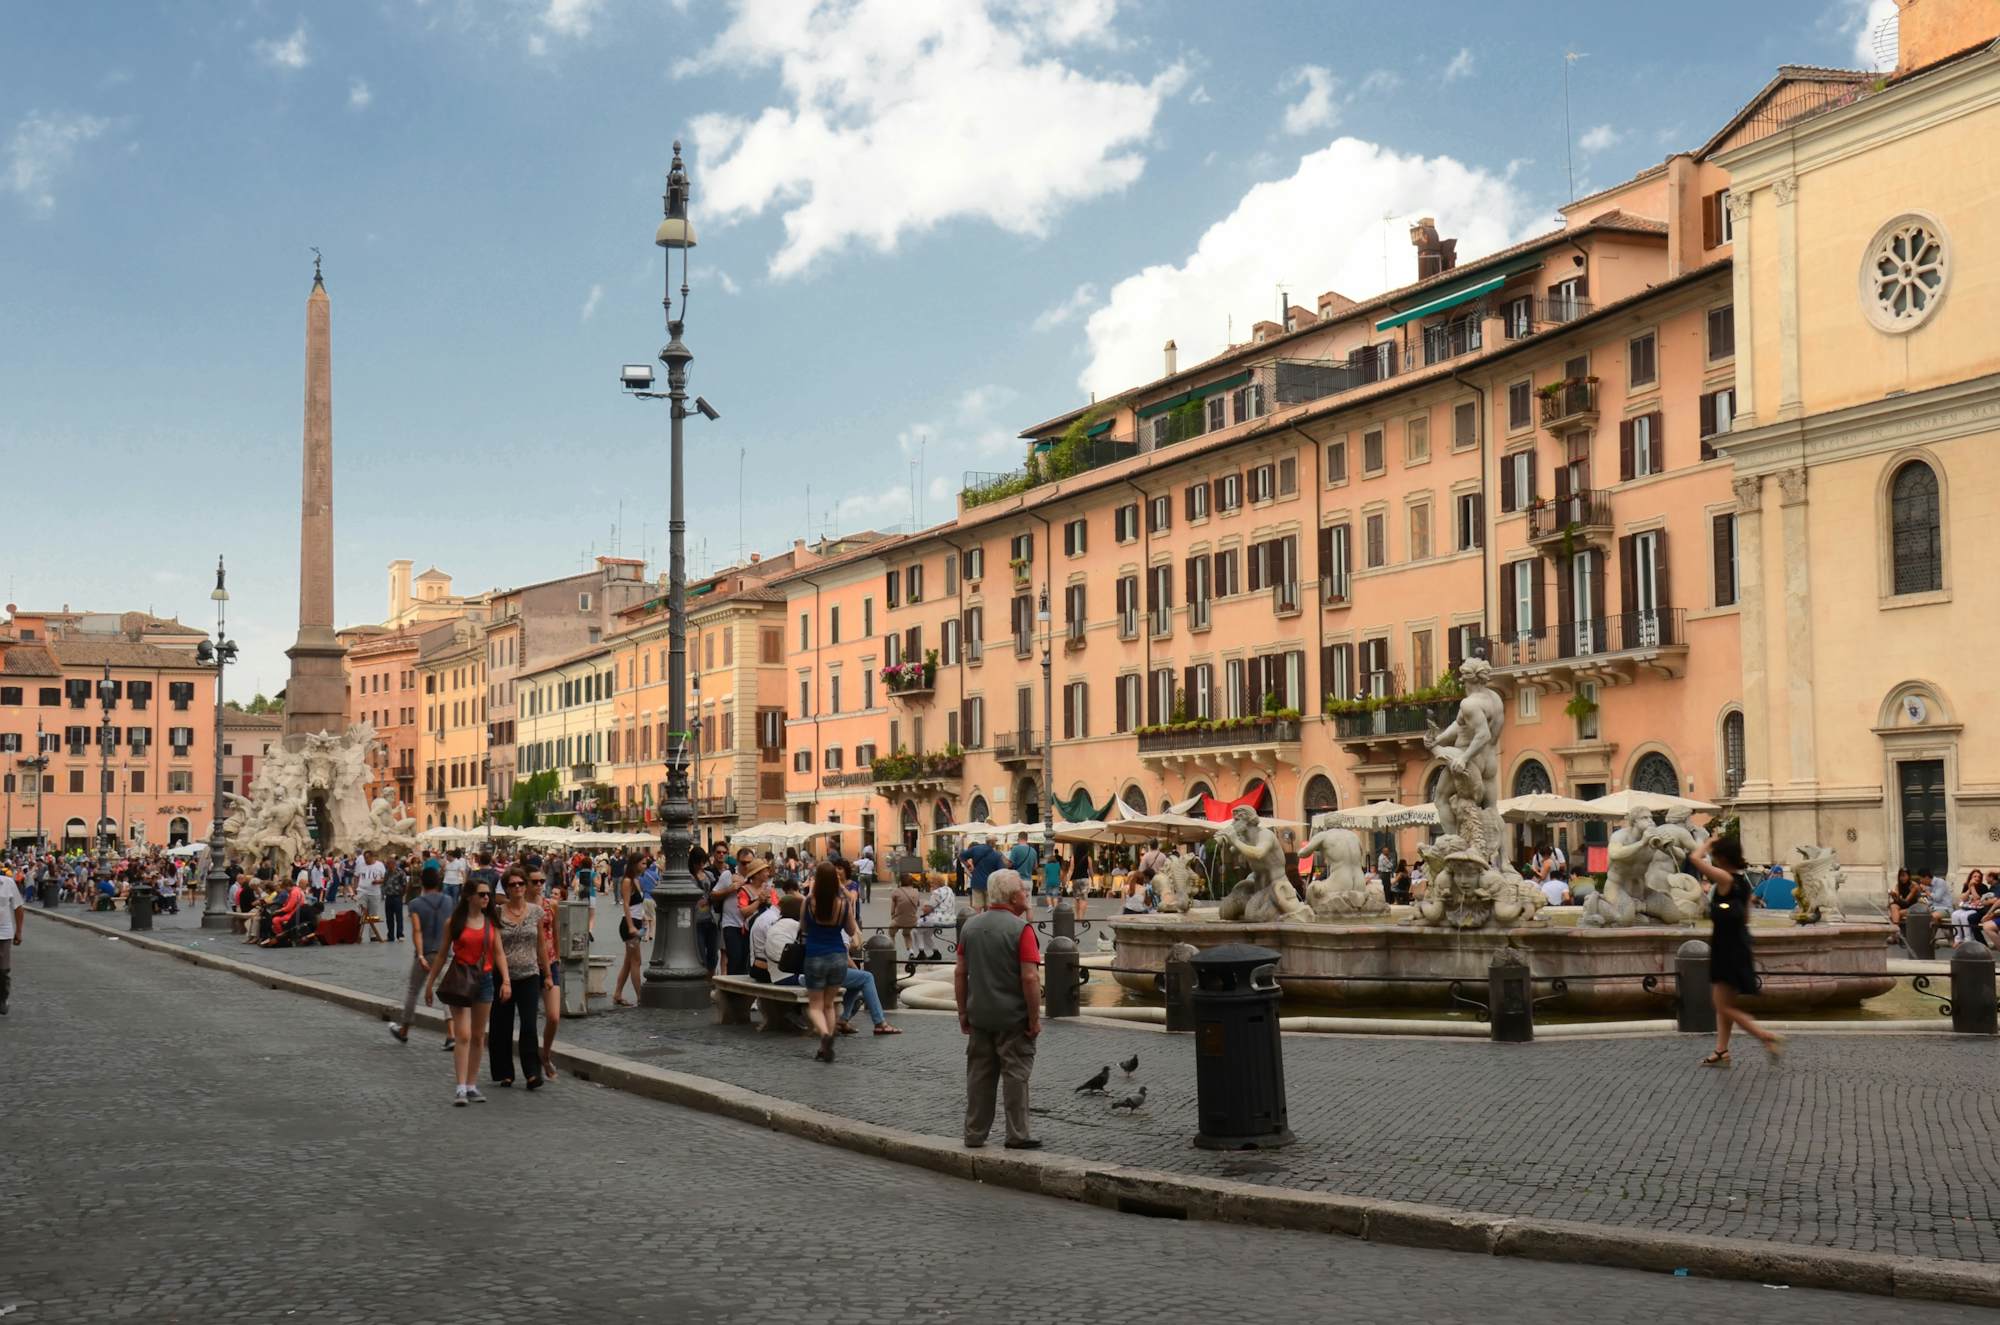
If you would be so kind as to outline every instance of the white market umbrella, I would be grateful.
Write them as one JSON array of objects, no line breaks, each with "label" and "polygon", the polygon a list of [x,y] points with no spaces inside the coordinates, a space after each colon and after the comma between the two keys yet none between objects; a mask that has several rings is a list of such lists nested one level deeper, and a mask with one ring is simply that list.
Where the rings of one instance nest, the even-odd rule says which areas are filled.
[{"label": "white market umbrella", "polygon": [[1533,793],[1501,800],[1498,809],[1504,821],[1515,823],[1591,819],[1603,817],[1603,812],[1593,808],[1593,804],[1551,793]]},{"label": "white market umbrella", "polygon": [[993,835],[1003,830],[987,821],[980,820],[950,825],[933,830],[933,836],[968,836],[975,837]]},{"label": "white market umbrella", "polygon": [[1674,810],[1686,810],[1692,813],[1718,813],[1719,807],[1711,803],[1678,796],[1627,788],[1587,803],[1594,815],[1609,818],[1623,818],[1637,809],[1643,809],[1658,815]]},{"label": "white market umbrella", "polygon": [[1430,805],[1410,806],[1386,800],[1333,812],[1328,820],[1330,825],[1363,831],[1384,831],[1415,826],[1435,826],[1438,822],[1435,807]]}]

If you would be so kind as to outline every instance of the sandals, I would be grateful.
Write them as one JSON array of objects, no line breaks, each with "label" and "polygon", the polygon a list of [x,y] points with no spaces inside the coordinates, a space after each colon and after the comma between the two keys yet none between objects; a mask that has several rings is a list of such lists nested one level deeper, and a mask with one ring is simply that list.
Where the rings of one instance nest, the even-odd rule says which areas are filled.
[{"label": "sandals", "polygon": [[1783,1058],[1785,1047],[1786,1039],[1782,1034],[1773,1033],[1763,1042],[1765,1050],[1774,1060]]},{"label": "sandals", "polygon": [[903,1034],[899,1029],[885,1022],[874,1027],[873,1034],[879,1036]]},{"label": "sandals", "polygon": [[1721,1068],[1728,1068],[1732,1066],[1728,1050],[1718,1050],[1711,1053],[1701,1061],[1700,1065]]},{"label": "sandals", "polygon": [[820,1044],[815,1056],[815,1060],[831,1064],[834,1060],[833,1035],[822,1035],[820,1039]]},{"label": "sandals", "polygon": [[838,1023],[837,1028],[838,1035],[853,1035],[857,1033],[852,1025],[847,1022],[843,1021]]}]

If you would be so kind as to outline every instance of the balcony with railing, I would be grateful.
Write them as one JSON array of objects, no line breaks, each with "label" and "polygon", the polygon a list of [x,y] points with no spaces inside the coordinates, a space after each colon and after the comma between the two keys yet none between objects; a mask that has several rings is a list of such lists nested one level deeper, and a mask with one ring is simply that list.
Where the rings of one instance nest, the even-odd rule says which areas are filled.
[{"label": "balcony with railing", "polygon": [[1081,618],[1064,621],[1064,652],[1073,652],[1084,648],[1087,642],[1087,626],[1085,621]]},{"label": "balcony with railing", "polygon": [[1614,684],[1635,680],[1644,674],[1672,677],[1685,674],[1688,646],[1685,609],[1662,608],[1654,610],[1611,615],[1599,620],[1563,622],[1483,641],[1497,680],[1520,682],[1556,689],[1568,689],[1579,679]]},{"label": "balcony with railing", "polygon": [[1598,416],[1598,379],[1594,377],[1568,378],[1539,389],[1541,426],[1550,429],[1565,429],[1594,423]]},{"label": "balcony with railing", "polygon": [[1139,634],[1139,611],[1135,608],[1125,608],[1118,613],[1118,635],[1121,640],[1135,640]]},{"label": "balcony with railing", "polygon": [[1483,324],[1486,314],[1482,308],[1471,313],[1424,327],[1422,335],[1424,363],[1428,366],[1476,352],[1483,348]]},{"label": "balcony with railing", "polygon": [[697,817],[703,820],[735,819],[737,815],[737,800],[732,796],[713,796],[699,798],[695,801]]},{"label": "balcony with railing", "polygon": [[1013,636],[1013,648],[1014,656],[1018,659],[1025,659],[1032,656],[1034,643],[1034,635],[1031,630],[1016,632]]},{"label": "balcony with railing", "polygon": [[1349,705],[1337,705],[1332,715],[1336,741],[1347,746],[1399,747],[1420,744],[1432,723],[1441,728],[1449,724],[1456,714],[1457,700],[1430,702],[1405,702],[1391,697],[1382,701],[1351,701]]},{"label": "balcony with railing", "polygon": [[965,640],[963,646],[965,664],[975,666],[980,665],[983,660],[983,638],[974,637]]},{"label": "balcony with railing", "polygon": [[1040,446],[1021,469],[1002,472],[966,471],[963,476],[960,498],[962,507],[967,509],[1019,494],[1035,487],[1096,469],[1136,455],[1140,449],[1136,440],[1102,436],[1074,441],[1057,441],[1045,447]]},{"label": "balcony with railing", "polygon": [[1324,607],[1332,608],[1349,606],[1351,602],[1351,577],[1346,571],[1338,571],[1320,576],[1318,581],[1320,600]]},{"label": "balcony with railing", "polygon": [[1302,596],[1300,583],[1296,581],[1280,581],[1271,585],[1272,606],[1275,617],[1297,616],[1302,610]]},{"label": "balcony with railing", "polygon": [[1232,719],[1195,719],[1167,725],[1139,728],[1137,735],[1139,757],[1151,764],[1168,765],[1186,762],[1222,765],[1248,761],[1267,767],[1274,762],[1297,763],[1303,723],[1297,715],[1265,714]]},{"label": "balcony with railing", "polygon": [[963,755],[953,750],[916,754],[901,752],[877,756],[871,766],[872,782],[879,788],[917,789],[938,787],[963,777]]},{"label": "balcony with railing", "polygon": [[597,768],[595,762],[575,762],[570,767],[570,776],[573,781],[582,782],[594,781],[597,773]]},{"label": "balcony with railing", "polygon": [[927,659],[923,662],[908,662],[884,667],[881,672],[881,679],[891,699],[907,703],[928,702],[934,695],[938,663]]},{"label": "balcony with railing", "polygon": [[1170,609],[1164,606],[1155,606],[1147,611],[1148,632],[1151,638],[1158,639],[1170,636],[1172,632],[1172,614]]},{"label": "balcony with railing", "polygon": [[1500,311],[1503,334],[1509,340],[1523,339],[1551,327],[1567,324],[1591,313],[1594,309],[1591,301],[1581,298],[1523,298],[1508,301]]},{"label": "balcony with railing", "polygon": [[1565,496],[1537,500],[1528,507],[1528,543],[1545,551],[1571,551],[1576,543],[1606,536],[1614,526],[1609,496],[1604,490],[1580,489]]},{"label": "balcony with railing", "polygon": [[1253,365],[1250,370],[1257,403],[1267,409],[1278,410],[1351,391],[1393,377],[1398,370],[1397,346],[1387,343],[1356,350],[1344,360],[1276,359]]},{"label": "balcony with railing", "polygon": [[1044,742],[1031,731],[1002,733],[993,740],[991,752],[1002,765],[1022,765],[1041,760]]},{"label": "balcony with railing", "polygon": [[1212,600],[1206,597],[1201,597],[1193,600],[1188,607],[1188,622],[1190,632],[1205,632],[1211,628],[1212,620]]}]

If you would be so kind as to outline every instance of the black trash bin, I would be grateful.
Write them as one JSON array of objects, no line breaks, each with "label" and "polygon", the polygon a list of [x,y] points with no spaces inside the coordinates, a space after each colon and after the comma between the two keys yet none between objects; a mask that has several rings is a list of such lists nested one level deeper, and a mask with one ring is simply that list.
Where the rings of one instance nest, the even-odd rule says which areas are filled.
[{"label": "black trash bin", "polygon": [[1194,1144],[1205,1149],[1230,1150],[1276,1148],[1294,1140],[1288,1129],[1279,1024],[1280,991],[1273,975],[1280,953],[1255,945],[1231,944],[1206,949],[1191,960],[1196,985],[1192,994],[1196,1039],[1199,1131]]}]

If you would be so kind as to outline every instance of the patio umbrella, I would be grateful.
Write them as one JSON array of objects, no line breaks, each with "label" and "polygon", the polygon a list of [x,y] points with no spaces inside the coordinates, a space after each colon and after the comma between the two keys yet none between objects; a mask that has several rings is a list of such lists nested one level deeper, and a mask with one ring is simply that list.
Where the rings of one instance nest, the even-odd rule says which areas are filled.
[{"label": "patio umbrella", "polygon": [[947,826],[934,830],[933,836],[966,836],[975,837],[993,835],[1001,832],[1002,828],[981,819]]},{"label": "patio umbrella", "polygon": [[1363,831],[1385,831],[1414,826],[1436,826],[1437,818],[1435,808],[1429,805],[1411,806],[1385,800],[1333,812],[1328,821],[1330,825]]},{"label": "patio umbrella", "polygon": [[1593,808],[1592,804],[1551,793],[1532,793],[1500,801],[1498,808],[1503,819],[1513,823],[1604,818],[1603,812]]},{"label": "patio umbrella", "polygon": [[1087,820],[1059,826],[1053,840],[1060,843],[1091,844],[1110,842],[1119,840],[1108,822],[1096,820]]},{"label": "patio umbrella", "polygon": [[1587,802],[1594,815],[1612,819],[1623,818],[1636,809],[1644,809],[1659,815],[1672,810],[1683,809],[1693,813],[1717,813],[1720,807],[1707,802],[1666,794],[1627,788],[1618,792]]}]

